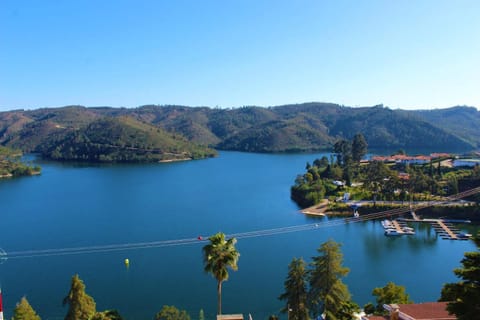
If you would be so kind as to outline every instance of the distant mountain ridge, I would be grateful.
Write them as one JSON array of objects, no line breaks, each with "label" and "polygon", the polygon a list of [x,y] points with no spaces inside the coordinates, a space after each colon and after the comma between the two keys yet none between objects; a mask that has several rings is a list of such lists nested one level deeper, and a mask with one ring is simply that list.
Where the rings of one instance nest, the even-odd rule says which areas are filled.
[{"label": "distant mountain ridge", "polygon": [[[338,138],[350,139],[357,133],[361,132],[365,137],[370,148],[427,148],[442,151],[464,151],[480,148],[480,112],[472,107],[455,107],[444,109],[407,111],[403,110],[394,110],[381,106],[355,108],[329,103],[304,103],[300,104],[271,107],[246,107],[231,109],[200,107],[146,105],[136,108],[126,108],[70,106],[58,108],[47,108],[27,111],[17,110],[0,113],[0,144],[20,148],[26,151],[34,151],[48,154],[52,148],[64,145],[66,140],[74,134],[85,135],[87,129],[92,136],[91,124],[105,119],[117,119],[116,126],[125,127],[132,126],[140,130],[134,133],[150,141],[154,136],[138,132],[151,131],[157,128],[161,130],[156,133],[163,135],[167,134],[199,146],[208,146],[216,149],[255,152],[284,152],[329,150]],[[159,149],[167,140],[154,138],[155,143],[142,141],[132,137],[136,145],[149,145]],[[98,131],[106,131],[108,126],[101,126],[94,129]],[[182,148],[187,148],[185,143],[181,142]]]}]

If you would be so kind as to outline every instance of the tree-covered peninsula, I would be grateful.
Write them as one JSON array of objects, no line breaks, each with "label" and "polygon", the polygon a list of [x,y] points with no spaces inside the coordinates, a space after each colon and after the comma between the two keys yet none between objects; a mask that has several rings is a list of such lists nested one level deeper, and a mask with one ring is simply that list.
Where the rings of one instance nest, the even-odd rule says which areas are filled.
[{"label": "tree-covered peninsula", "polygon": [[408,157],[402,149],[390,157],[374,157],[368,160],[360,161],[367,151],[367,143],[363,135],[357,133],[352,140],[338,140],[334,146],[334,155],[330,158],[324,157],[307,164],[305,174],[296,176],[295,183],[291,188],[291,198],[302,208],[313,206],[325,199],[333,200],[334,206],[340,207],[336,200],[348,194],[348,198],[354,200],[369,200],[375,206],[378,201],[394,201],[405,202],[421,200],[441,200],[448,196],[480,186],[480,166],[468,167],[456,167],[452,165],[456,155],[444,154],[435,154],[431,156]]},{"label": "tree-covered peninsula", "polygon": [[8,148],[0,146],[0,178],[16,177],[23,176],[29,176],[33,175],[40,174],[41,170],[40,166],[31,166],[22,162],[21,160],[22,154],[19,150],[15,150]]},{"label": "tree-covered peninsula", "polygon": [[162,129],[139,121],[130,117],[107,117],[96,120],[81,129],[70,132],[58,138],[41,145],[39,149],[45,157],[56,160],[71,160],[97,162],[152,162],[165,161],[188,160],[215,156],[216,152],[212,149],[197,145],[188,141],[180,135],[166,132]]},{"label": "tree-covered peninsula", "polygon": [[123,115],[115,116],[101,115],[73,107],[60,110],[54,110],[50,113],[45,114],[39,111],[41,115],[35,114],[35,119],[27,119],[21,115],[7,117],[4,113],[4,123],[12,122],[3,135],[3,144],[21,149],[27,152],[35,152],[48,159],[67,161],[108,162],[153,162],[197,159],[215,156],[217,151],[187,140],[180,134],[168,131],[130,116]]}]

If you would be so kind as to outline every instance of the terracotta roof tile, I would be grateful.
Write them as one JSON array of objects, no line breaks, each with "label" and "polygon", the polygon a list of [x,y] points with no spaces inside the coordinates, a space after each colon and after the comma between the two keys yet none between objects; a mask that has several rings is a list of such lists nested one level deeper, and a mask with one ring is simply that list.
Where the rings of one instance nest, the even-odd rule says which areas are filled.
[{"label": "terracotta roof tile", "polygon": [[428,303],[408,304],[399,304],[399,310],[401,314],[405,314],[417,320],[452,320],[457,319],[455,315],[450,315],[446,309],[447,302],[426,302]]}]

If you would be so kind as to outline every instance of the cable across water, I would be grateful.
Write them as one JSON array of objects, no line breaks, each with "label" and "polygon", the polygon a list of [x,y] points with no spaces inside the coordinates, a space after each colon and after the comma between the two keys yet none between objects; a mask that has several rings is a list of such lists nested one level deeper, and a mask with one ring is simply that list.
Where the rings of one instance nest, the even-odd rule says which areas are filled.
[{"label": "cable across water", "polygon": [[[417,210],[441,204],[449,203],[480,192],[480,186],[446,198],[446,200],[429,202],[406,206],[379,212],[367,214],[357,217],[331,220],[326,222],[321,222],[291,226],[259,230],[237,233],[227,234],[228,238],[234,237],[240,239],[270,236],[281,234],[305,231],[323,228],[335,227],[351,223],[355,223],[396,216],[410,212],[412,210]],[[85,254],[132,250],[151,248],[168,247],[188,245],[196,244],[208,241],[208,238],[195,237],[191,238],[144,242],[104,245],[50,249],[33,250],[13,251],[10,252],[0,251],[0,260],[13,259],[56,256],[66,255]]]}]

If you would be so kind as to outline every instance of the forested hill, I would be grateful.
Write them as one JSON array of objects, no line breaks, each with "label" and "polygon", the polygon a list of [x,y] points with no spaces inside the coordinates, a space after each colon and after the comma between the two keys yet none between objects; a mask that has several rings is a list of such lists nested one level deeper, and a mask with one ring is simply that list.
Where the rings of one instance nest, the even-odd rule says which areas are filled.
[{"label": "forested hill", "polygon": [[21,113],[17,112],[0,114],[0,120],[2,135],[2,144],[19,148],[31,152],[37,152],[48,158],[56,160],[70,160],[96,162],[150,162],[195,159],[216,156],[215,150],[190,142],[180,134],[170,133],[159,127],[139,121],[131,117],[121,115],[113,117],[89,109],[74,107]]},{"label": "forested hill", "polygon": [[446,131],[463,139],[474,145],[480,146],[480,112],[476,109],[472,107],[459,106],[446,109],[424,110],[416,111],[416,114],[424,120],[433,123],[442,128]]},{"label": "forested hill", "polygon": [[[37,151],[54,158],[59,153],[65,156],[71,149],[78,158],[82,143],[98,144],[97,139],[109,139],[104,145],[122,145],[110,135],[122,126],[128,133],[119,140],[133,139],[123,144],[139,149],[146,147],[168,154],[178,152],[192,155],[199,151],[199,145],[208,146],[219,149],[255,152],[276,152],[329,150],[335,141],[341,138],[350,140],[357,132],[364,135],[370,148],[428,148],[440,151],[464,151],[480,148],[480,112],[473,108],[461,107],[423,111],[394,110],[381,106],[354,108],[326,103],[306,103],[265,108],[261,107],[245,107],[233,109],[175,106],[158,106],[152,105],[135,108],[118,108],[104,107],[88,108],[80,106],[72,106],[60,108],[47,108],[28,111],[19,110],[0,113],[0,144],[20,148],[26,151]],[[154,135],[168,135],[178,142],[175,147],[164,139]],[[196,152],[191,149],[194,145],[187,144],[186,140],[195,143]],[[164,142],[171,147],[163,148]]]}]

